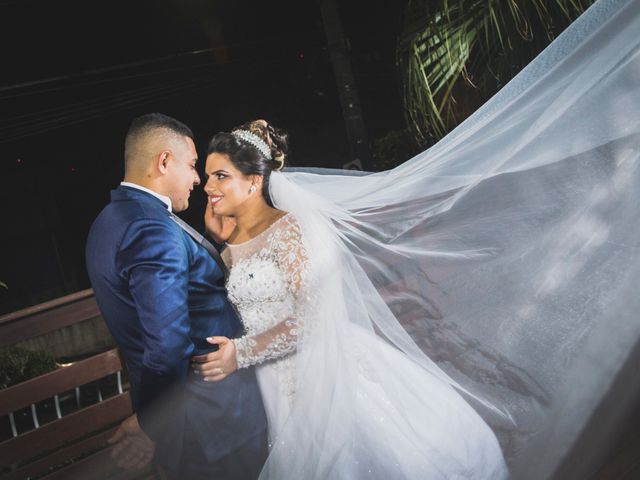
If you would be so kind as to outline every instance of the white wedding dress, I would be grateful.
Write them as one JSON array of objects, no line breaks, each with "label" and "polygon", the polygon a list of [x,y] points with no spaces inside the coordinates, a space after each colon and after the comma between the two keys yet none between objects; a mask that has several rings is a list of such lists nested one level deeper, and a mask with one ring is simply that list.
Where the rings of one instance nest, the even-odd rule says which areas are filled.
[{"label": "white wedding dress", "polygon": [[261,475],[273,479],[501,478],[505,473],[494,432],[514,480],[578,479],[594,477],[640,400],[640,382],[637,372],[640,343],[640,148],[640,0],[599,0],[494,97],[440,142],[393,170],[358,177],[275,171],[269,179],[269,191],[275,207],[290,214],[247,244],[228,246],[224,256],[232,267],[228,283],[230,295],[247,327],[247,335],[238,341],[241,366],[256,363],[271,427],[271,452]]},{"label": "white wedding dress", "polygon": [[[342,335],[354,355],[357,371],[351,376],[352,388],[357,394],[348,402],[339,404],[336,414],[351,417],[354,428],[345,434],[332,437],[330,449],[318,444],[317,457],[340,451],[323,469],[317,470],[310,465],[303,478],[357,479],[362,478],[453,479],[498,480],[507,477],[507,471],[496,437],[483,420],[449,384],[422,368],[404,354],[357,325],[346,324]],[[236,341],[239,368],[257,364],[256,371],[268,419],[271,446],[277,445],[297,401],[304,401],[296,397],[297,382],[310,380],[298,378],[300,369],[296,361],[297,344],[306,335],[323,335],[322,327],[306,331],[320,299],[315,295],[320,279],[312,278],[314,273],[300,227],[294,216],[288,212],[255,238],[240,244],[229,244],[222,256],[230,268],[227,286],[230,300],[238,310],[247,334]],[[292,471],[293,457],[301,455],[294,446],[290,451],[292,462],[285,455],[263,472],[263,477],[282,479],[299,477],[299,472]],[[384,387],[386,378],[393,378],[396,386],[392,391]],[[307,437],[323,436],[323,432],[304,431]],[[317,401],[330,404],[336,399],[329,397]],[[307,428],[314,428],[310,418]]]}]

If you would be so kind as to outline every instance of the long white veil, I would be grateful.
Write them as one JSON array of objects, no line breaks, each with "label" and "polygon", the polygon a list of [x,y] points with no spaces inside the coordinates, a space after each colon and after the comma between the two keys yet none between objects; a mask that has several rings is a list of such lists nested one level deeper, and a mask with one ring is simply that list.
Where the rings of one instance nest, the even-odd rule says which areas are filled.
[{"label": "long white veil", "polygon": [[[300,354],[299,398],[289,426],[273,450],[272,459],[294,442],[304,461],[314,458],[315,468],[290,460],[291,472],[320,471],[336,459],[330,446],[352,433],[349,419],[335,416],[341,402],[349,402],[349,383],[353,380],[348,325],[370,330],[407,354],[426,369],[457,387],[497,433],[514,478],[551,479],[597,410],[603,423],[617,419],[621,412],[601,408],[617,377],[634,368],[628,363],[640,340],[639,298],[640,263],[640,0],[599,0],[490,101],[438,144],[393,170],[360,177],[295,173],[273,174],[270,190],[276,206],[297,215],[311,255],[324,267],[317,324]],[[613,393],[621,408],[627,408],[637,390],[617,387]],[[606,453],[603,445],[596,445],[593,459]],[[393,377],[383,380],[384,388],[393,388]],[[326,434],[308,438],[315,428]],[[594,466],[586,460],[582,474]]]}]

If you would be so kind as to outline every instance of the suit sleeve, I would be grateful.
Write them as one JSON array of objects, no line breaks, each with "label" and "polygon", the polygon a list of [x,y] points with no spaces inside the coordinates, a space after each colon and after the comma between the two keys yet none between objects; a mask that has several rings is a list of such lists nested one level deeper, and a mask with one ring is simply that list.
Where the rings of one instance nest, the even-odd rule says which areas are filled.
[{"label": "suit sleeve", "polygon": [[140,321],[144,346],[144,351],[138,395],[137,413],[141,427],[153,439],[157,439],[167,427],[166,423],[182,398],[180,384],[187,374],[194,347],[189,335],[188,283],[189,277],[189,255],[179,230],[161,220],[138,220],[130,226],[122,242],[117,259],[120,272],[127,280],[132,298]]}]

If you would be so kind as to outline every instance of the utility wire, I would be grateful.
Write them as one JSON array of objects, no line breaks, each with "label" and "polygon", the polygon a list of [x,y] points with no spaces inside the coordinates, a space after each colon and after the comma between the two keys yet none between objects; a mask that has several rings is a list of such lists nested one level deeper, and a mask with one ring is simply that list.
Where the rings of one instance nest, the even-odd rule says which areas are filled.
[{"label": "utility wire", "polygon": [[[103,96],[97,99],[92,99],[11,117],[0,120],[0,143],[5,143],[88,120],[102,117],[107,113],[128,109],[141,104],[150,103],[159,98],[163,98],[206,85],[214,82],[214,78],[209,72],[197,77],[191,77],[187,79],[175,79],[161,85],[151,86],[144,86],[121,93]],[[287,59],[277,59],[261,57],[255,63],[257,71],[263,65],[275,66],[291,61]],[[233,63],[241,63],[241,59]]]},{"label": "utility wire", "polygon": [[[11,98],[11,95],[5,95],[4,92],[10,92],[59,82],[85,78],[123,70],[158,64],[179,59],[187,59],[199,57],[205,54],[212,54],[217,51],[221,51],[228,50],[232,48],[240,48],[257,45],[264,46],[265,40],[254,41],[227,45],[223,47],[214,47],[169,55],[150,59],[137,61],[82,71],[77,73],[62,75],[0,87],[0,99]],[[226,62],[217,62],[215,66],[222,66],[234,63],[242,63],[248,59],[240,59]],[[105,81],[112,81],[109,79],[100,78],[93,81],[88,81],[87,84],[97,83],[101,83]],[[42,92],[37,90],[15,95],[16,96]],[[133,76],[138,76],[153,75],[154,72],[136,74]],[[114,81],[128,78],[128,75],[123,77],[115,77]],[[176,68],[193,68],[193,66],[187,66]],[[262,48],[260,51],[255,53],[262,53]]]},{"label": "utility wire", "polygon": [[164,87],[156,88],[143,95],[136,91],[126,96],[120,96],[117,102],[108,99],[102,99],[98,102],[87,102],[74,110],[69,110],[55,116],[50,116],[44,120],[31,123],[25,123],[0,130],[0,143],[5,143],[82,122],[102,117],[109,113],[128,109],[138,105],[149,103],[161,98],[167,98],[210,82],[214,82],[213,78],[186,81],[179,85],[175,85],[168,88]]}]

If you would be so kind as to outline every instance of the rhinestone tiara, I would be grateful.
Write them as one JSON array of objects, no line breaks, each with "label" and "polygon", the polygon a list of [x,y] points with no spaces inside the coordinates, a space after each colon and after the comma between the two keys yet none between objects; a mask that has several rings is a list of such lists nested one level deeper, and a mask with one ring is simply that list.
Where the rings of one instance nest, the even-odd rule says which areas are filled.
[{"label": "rhinestone tiara", "polygon": [[271,150],[264,140],[263,140],[257,135],[249,131],[245,130],[235,130],[230,133],[236,137],[250,144],[256,148],[268,159],[272,159]]}]

